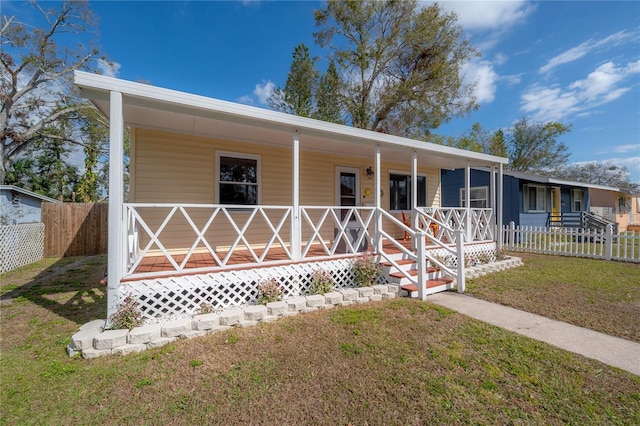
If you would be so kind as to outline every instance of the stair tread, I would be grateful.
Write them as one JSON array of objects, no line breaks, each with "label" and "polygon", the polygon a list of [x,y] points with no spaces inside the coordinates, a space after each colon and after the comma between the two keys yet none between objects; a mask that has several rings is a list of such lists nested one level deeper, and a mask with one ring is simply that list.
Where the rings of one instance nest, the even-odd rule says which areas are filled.
[{"label": "stair tread", "polygon": [[[401,272],[394,272],[389,274],[390,277],[402,279],[406,275]],[[440,268],[428,267],[426,271],[428,273],[432,273],[440,271]],[[411,269],[413,270],[406,271],[408,275],[412,276],[416,276],[418,273],[417,269]]]},{"label": "stair tread", "polygon": [[[403,265],[415,263],[416,262],[410,259],[401,259],[396,261],[396,263],[399,265]],[[393,264],[390,262],[383,262],[380,264],[384,267],[393,267]]]},{"label": "stair tread", "polygon": [[[430,288],[437,287],[443,285],[449,284],[449,283],[453,282],[453,278],[446,277],[444,278],[438,278],[426,281],[426,288]],[[413,292],[418,291],[418,288],[416,284],[410,283],[412,284],[406,284],[401,286],[401,290],[402,289],[406,291]]]}]

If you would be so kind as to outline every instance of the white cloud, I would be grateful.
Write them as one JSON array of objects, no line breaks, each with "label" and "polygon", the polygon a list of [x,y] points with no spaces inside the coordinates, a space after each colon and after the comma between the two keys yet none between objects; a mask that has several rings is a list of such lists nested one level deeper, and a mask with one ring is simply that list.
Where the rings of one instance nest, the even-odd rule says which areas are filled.
[{"label": "white cloud", "polygon": [[536,84],[528,88],[521,97],[521,110],[534,116],[536,120],[544,121],[553,120],[557,121],[565,117],[577,114],[588,115],[593,108],[610,102],[620,97],[632,89],[629,87],[621,87],[632,75],[640,73],[640,60],[623,66],[617,66],[612,62],[605,63],[589,74],[585,79],[577,80],[570,84],[564,89],[556,85],[547,87],[540,84]]},{"label": "white cloud", "polygon": [[249,105],[254,105],[254,101],[252,97],[250,95],[246,95],[237,99],[237,102],[242,104]]},{"label": "white cloud", "polygon": [[465,82],[469,83],[476,82],[476,86],[474,90],[474,94],[478,103],[490,103],[495,99],[496,87],[496,83],[498,76],[496,72],[494,71],[491,63],[487,61],[473,61],[463,65],[462,72]]},{"label": "white cloud", "polygon": [[268,81],[261,84],[256,84],[253,93],[258,99],[258,102],[263,105],[266,105],[267,101],[270,97],[275,87],[275,83]]},{"label": "white cloud", "polygon": [[105,76],[112,77],[117,77],[121,68],[121,64],[116,62],[110,61],[101,58],[97,60],[97,67],[101,74]]},{"label": "white cloud", "polygon": [[558,55],[552,58],[543,66],[539,70],[540,73],[547,73],[557,66],[577,60],[591,53],[596,49],[611,46],[616,46],[627,41],[637,38],[637,36],[626,31],[620,31],[600,40],[589,40]]},{"label": "white cloud", "polygon": [[618,153],[622,153],[633,152],[640,153],[640,145],[638,144],[630,144],[626,145],[623,145],[615,147],[614,152]]},{"label": "white cloud", "polygon": [[446,1],[438,3],[445,10],[455,12],[458,16],[458,22],[467,30],[503,30],[523,22],[529,14],[535,10],[536,6],[526,1],[519,0],[515,1]]}]

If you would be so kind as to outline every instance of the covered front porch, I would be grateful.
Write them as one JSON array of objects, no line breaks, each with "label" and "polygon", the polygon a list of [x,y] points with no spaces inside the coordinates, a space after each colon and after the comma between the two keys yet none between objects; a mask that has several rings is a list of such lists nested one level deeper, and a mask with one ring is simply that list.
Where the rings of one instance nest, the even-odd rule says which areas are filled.
[{"label": "covered front porch", "polygon": [[[290,295],[301,292],[313,268],[327,268],[337,275],[341,286],[353,285],[349,265],[353,258],[368,252],[404,280],[415,285],[419,297],[424,298],[430,268],[437,268],[463,291],[466,248],[484,244],[494,250],[502,244],[495,225],[500,222],[502,169],[506,159],[221,101],[77,71],[76,84],[110,119],[108,315],[116,311],[119,301],[130,293],[151,307],[180,292],[187,302],[162,302],[176,305],[167,312],[193,311],[202,293],[232,295],[219,306],[250,302],[255,295],[257,282],[277,273]],[[490,190],[498,204],[485,209],[441,208],[440,168],[465,168],[467,206],[471,205],[469,198],[469,168],[482,167],[500,176]],[[131,170],[128,202],[124,203],[123,152],[125,122],[131,138]],[[402,266],[408,262],[414,263],[409,269]],[[223,285],[217,278],[226,275]]]}]

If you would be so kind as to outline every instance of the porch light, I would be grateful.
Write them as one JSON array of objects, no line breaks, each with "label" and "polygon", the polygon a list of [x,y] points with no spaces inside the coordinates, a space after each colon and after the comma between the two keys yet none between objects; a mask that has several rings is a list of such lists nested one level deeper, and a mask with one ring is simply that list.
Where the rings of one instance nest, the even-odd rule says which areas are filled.
[{"label": "porch light", "polygon": [[371,166],[370,166],[366,168],[366,175],[368,179],[372,179],[374,176],[374,172]]}]

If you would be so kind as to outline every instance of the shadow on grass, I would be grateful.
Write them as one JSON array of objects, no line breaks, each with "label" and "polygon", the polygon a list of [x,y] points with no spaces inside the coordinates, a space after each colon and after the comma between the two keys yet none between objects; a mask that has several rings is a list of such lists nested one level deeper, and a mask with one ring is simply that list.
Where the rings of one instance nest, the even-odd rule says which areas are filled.
[{"label": "shadow on grass", "polygon": [[3,274],[0,278],[1,283],[0,290],[0,304],[4,306],[21,303],[28,301],[52,312],[79,325],[95,319],[101,319],[106,318],[106,286],[99,281],[103,278],[106,262],[106,255],[60,258],[51,263],[52,259],[44,259],[40,261]]}]

